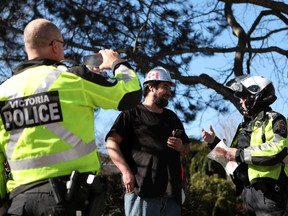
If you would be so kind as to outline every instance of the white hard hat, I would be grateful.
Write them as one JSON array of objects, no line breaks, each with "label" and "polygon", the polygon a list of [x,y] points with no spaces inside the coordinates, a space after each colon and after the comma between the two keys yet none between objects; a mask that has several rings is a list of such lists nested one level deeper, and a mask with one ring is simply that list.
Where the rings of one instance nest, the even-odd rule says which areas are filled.
[{"label": "white hard hat", "polygon": [[169,71],[162,67],[156,67],[152,69],[146,74],[146,76],[144,81],[144,85],[146,82],[153,81],[164,81],[169,82],[173,84],[174,84],[171,78],[170,73]]}]

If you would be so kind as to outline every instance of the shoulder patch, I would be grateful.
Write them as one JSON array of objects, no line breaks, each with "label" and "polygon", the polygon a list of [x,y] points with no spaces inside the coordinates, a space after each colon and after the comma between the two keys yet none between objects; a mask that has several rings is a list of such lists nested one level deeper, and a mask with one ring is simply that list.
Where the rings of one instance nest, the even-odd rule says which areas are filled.
[{"label": "shoulder patch", "polygon": [[281,135],[285,135],[287,133],[287,129],[286,122],[282,119],[280,119],[276,121],[275,122],[273,126],[273,128],[274,132]]}]

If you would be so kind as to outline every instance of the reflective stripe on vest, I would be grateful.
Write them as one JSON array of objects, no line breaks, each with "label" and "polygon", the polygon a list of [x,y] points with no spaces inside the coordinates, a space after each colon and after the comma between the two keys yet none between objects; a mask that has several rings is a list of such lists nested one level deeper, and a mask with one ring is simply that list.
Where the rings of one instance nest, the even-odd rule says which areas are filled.
[{"label": "reflective stripe on vest", "polygon": [[[119,74],[120,75],[122,80],[126,83],[132,80],[131,69],[129,68],[124,65],[120,65],[120,68],[119,66],[118,70],[115,71],[115,73],[116,77]],[[120,71],[121,71],[121,73],[117,72]]]},{"label": "reflective stripe on vest", "polygon": [[16,171],[17,170],[22,170],[36,168],[40,168],[40,167],[52,165],[75,159],[88,154],[96,149],[96,146],[94,140],[88,144],[82,142],[75,146],[75,148],[56,153],[39,157],[35,158],[16,160],[18,161],[9,161],[9,164],[12,170]]},{"label": "reflective stripe on vest", "polygon": [[[262,152],[260,156],[263,156],[264,152],[266,152],[268,158],[270,154],[273,158],[273,156],[279,153],[280,147],[285,149],[286,145],[286,139],[283,137],[273,132],[273,127],[272,123],[275,118],[273,113],[267,112],[268,117],[268,121],[265,121],[265,127],[255,123],[255,125],[252,129],[252,134],[250,143],[251,147],[244,149],[245,161],[247,158],[250,163],[248,163],[248,176],[251,183],[254,179],[265,178],[278,179],[280,175],[281,171],[283,167],[283,163],[277,163],[271,166],[259,165],[251,164],[251,157],[256,157],[259,155],[258,152]],[[263,144],[263,134],[265,134],[265,141]],[[248,148],[250,152],[245,153]]]},{"label": "reflective stripe on vest", "polygon": [[[11,161],[11,158],[16,145],[24,130],[25,129],[20,129],[12,130],[8,139],[6,152],[9,163],[12,170],[22,170],[42,167],[64,162],[75,159],[88,154],[96,149],[95,141],[93,140],[88,144],[83,141],[73,134],[73,133],[57,123],[50,124],[44,125],[46,128],[58,136],[67,143],[75,148],[60,152],[35,158],[23,159]],[[59,77],[63,70],[63,68],[59,69],[55,68],[57,69],[52,70],[35,91],[35,94],[48,91],[48,90],[57,78]],[[13,92],[9,92],[8,97],[10,99],[14,99],[23,96],[18,93]]]},{"label": "reflective stripe on vest", "polygon": [[246,162],[247,163],[252,163],[252,158],[251,151],[260,151],[265,149],[272,148],[275,146],[277,146],[280,141],[283,138],[277,134],[276,133],[274,139],[261,145],[255,146],[250,146],[250,147],[245,149],[244,152],[244,159]]}]

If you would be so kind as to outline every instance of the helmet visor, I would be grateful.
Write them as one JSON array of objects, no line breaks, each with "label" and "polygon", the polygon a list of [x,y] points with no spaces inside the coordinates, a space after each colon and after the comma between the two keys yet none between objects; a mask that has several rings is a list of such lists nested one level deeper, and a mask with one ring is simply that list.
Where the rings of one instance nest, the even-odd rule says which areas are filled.
[{"label": "helmet visor", "polygon": [[230,88],[232,91],[237,92],[243,92],[244,90],[242,83],[245,80],[251,77],[249,76],[251,75],[241,75],[243,76],[239,76],[227,82],[226,87]]}]

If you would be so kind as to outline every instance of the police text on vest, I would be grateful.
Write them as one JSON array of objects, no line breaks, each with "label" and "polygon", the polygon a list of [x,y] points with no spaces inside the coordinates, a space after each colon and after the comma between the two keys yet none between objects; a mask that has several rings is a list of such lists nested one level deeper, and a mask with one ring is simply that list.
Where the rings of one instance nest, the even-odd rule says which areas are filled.
[{"label": "police text on vest", "polygon": [[51,92],[46,92],[14,99],[6,101],[0,101],[1,116],[5,127],[6,131],[10,131],[14,129],[29,127],[62,121],[62,115],[59,98],[58,91],[53,91]]}]

